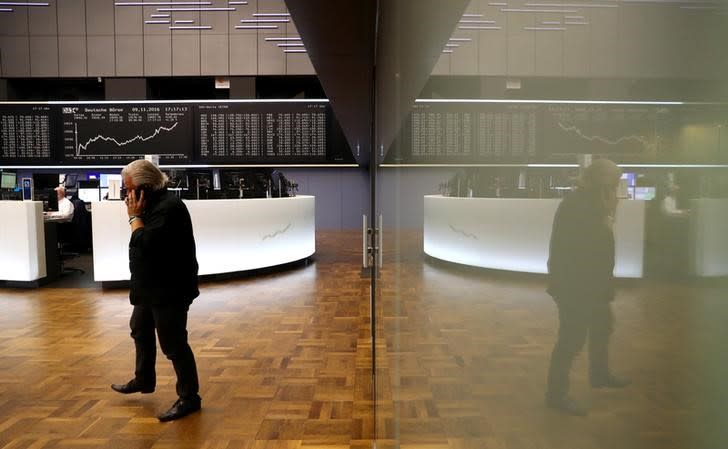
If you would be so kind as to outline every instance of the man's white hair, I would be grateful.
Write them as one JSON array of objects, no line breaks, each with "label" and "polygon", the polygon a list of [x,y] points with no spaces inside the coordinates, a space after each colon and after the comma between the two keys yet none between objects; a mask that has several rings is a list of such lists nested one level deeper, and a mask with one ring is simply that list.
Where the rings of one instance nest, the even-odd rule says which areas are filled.
[{"label": "man's white hair", "polygon": [[158,191],[166,187],[169,178],[155,165],[149,161],[144,159],[140,159],[129,163],[121,172],[123,178],[129,177],[137,187],[146,187],[150,188],[154,191]]}]

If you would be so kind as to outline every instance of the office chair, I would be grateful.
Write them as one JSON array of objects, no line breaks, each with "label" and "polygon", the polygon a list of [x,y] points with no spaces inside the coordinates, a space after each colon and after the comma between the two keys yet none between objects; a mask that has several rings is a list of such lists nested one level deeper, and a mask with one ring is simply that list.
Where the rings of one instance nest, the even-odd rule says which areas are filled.
[{"label": "office chair", "polygon": [[90,234],[90,215],[85,207],[85,203],[76,196],[70,199],[74,206],[74,213],[71,222],[58,224],[59,258],[61,266],[61,275],[73,273],[85,274],[85,270],[79,268],[66,266],[67,261],[80,257],[81,252],[88,248],[86,234]]}]

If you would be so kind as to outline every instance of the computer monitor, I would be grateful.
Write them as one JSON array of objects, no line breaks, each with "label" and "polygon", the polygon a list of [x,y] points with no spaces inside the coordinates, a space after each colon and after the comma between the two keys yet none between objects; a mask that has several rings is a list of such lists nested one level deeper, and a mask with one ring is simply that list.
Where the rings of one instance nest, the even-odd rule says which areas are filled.
[{"label": "computer monitor", "polygon": [[122,178],[120,174],[101,174],[100,177],[100,187],[105,188],[109,187],[109,179],[118,179],[120,182]]},{"label": "computer monitor", "polygon": [[100,188],[78,188],[78,198],[87,203],[91,203],[100,201]]},{"label": "computer monitor", "polygon": [[88,180],[86,181],[78,181],[77,185],[79,189],[90,189],[94,188],[98,189],[100,185],[98,180]]},{"label": "computer monitor", "polygon": [[66,174],[63,181],[63,184],[67,190],[68,189],[76,188],[78,178],[78,174]]},{"label": "computer monitor", "polygon": [[635,191],[634,198],[636,200],[651,200],[655,199],[656,195],[656,187],[635,187]]},{"label": "computer monitor", "polygon": [[47,212],[52,211],[58,211],[58,203],[57,192],[53,189],[45,189],[41,190],[35,189],[33,194],[36,201],[43,201],[43,210]]},{"label": "computer monitor", "polygon": [[51,189],[54,189],[59,186],[59,173],[35,173],[32,175],[34,187],[36,191]]},{"label": "computer monitor", "polygon": [[0,184],[0,188],[5,189],[15,189],[17,185],[17,174],[12,172],[2,172],[1,177]]}]

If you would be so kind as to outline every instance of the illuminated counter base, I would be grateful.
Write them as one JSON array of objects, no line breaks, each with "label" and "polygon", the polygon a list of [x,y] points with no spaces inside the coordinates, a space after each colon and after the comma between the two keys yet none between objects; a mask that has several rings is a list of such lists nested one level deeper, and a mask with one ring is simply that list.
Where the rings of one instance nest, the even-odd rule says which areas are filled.
[{"label": "illuminated counter base", "polygon": [[[424,252],[432,257],[456,263],[492,269],[536,273],[546,273],[550,238],[554,215],[561,199],[458,198],[437,196],[424,196]],[[615,276],[638,279],[643,276],[645,213],[645,201],[623,200],[619,204],[615,226],[616,259]]]},{"label": "illuminated counter base", "polygon": [[0,213],[3,223],[0,227],[0,281],[9,281],[28,282],[35,281],[46,277],[45,237],[44,230],[42,203],[33,201],[0,201]]},{"label": "illuminated counter base", "polygon": [[693,274],[702,277],[709,277],[728,276],[728,235],[726,231],[726,223],[728,223],[728,199],[697,199],[690,202],[690,234],[691,262]]},{"label": "illuminated counter base", "polygon": [[[307,258],[315,253],[315,198],[310,195],[290,198],[184,201],[191,215],[197,249],[197,257],[201,275],[228,273],[275,266]],[[100,282],[129,280],[130,276],[128,265],[128,245],[131,233],[124,203],[120,201],[107,201],[92,204],[94,279]]]}]

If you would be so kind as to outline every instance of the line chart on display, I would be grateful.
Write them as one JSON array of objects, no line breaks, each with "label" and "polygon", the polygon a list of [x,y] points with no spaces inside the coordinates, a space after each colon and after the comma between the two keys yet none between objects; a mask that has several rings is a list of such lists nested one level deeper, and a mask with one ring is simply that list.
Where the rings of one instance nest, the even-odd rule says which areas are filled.
[{"label": "line chart on display", "polygon": [[62,107],[64,160],[78,162],[122,162],[140,157],[146,154],[157,154],[162,159],[169,161],[184,161],[190,159],[192,152],[192,108],[188,105],[114,105],[91,105],[79,107]]}]

